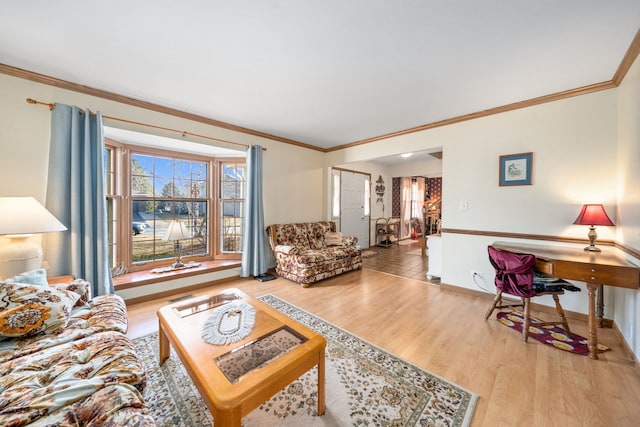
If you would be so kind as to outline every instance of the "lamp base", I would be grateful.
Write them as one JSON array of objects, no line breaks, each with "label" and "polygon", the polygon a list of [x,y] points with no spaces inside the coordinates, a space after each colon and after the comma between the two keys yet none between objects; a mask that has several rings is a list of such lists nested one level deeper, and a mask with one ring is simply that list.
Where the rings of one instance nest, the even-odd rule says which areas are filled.
[{"label": "lamp base", "polygon": [[588,236],[590,243],[590,245],[584,248],[584,251],[593,252],[601,252],[601,249],[600,249],[595,246],[595,242],[597,238],[597,234],[595,226],[590,226]]},{"label": "lamp base", "polygon": [[35,270],[41,268],[43,253],[42,249],[38,244],[28,241],[30,235],[5,236],[10,240],[10,243],[0,245],[0,280],[15,276],[22,273]]},{"label": "lamp base", "polygon": [[177,269],[184,268],[185,266],[185,264],[179,260],[176,260],[171,266],[172,269]]}]

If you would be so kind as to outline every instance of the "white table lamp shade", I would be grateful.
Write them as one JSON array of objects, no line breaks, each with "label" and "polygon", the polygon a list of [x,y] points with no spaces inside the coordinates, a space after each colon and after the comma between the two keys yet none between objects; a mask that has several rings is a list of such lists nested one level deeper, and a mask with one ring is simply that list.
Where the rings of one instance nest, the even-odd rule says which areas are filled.
[{"label": "white table lamp shade", "polygon": [[176,221],[172,221],[163,236],[161,240],[167,240],[171,241],[188,239],[192,237],[191,233],[189,232],[184,223]]},{"label": "white table lamp shade", "polygon": [[68,229],[48,211],[33,197],[0,197],[0,233],[9,239],[10,243],[0,246],[0,280],[25,272],[40,268],[42,261],[42,250],[39,245],[28,240],[32,234],[61,231]]}]

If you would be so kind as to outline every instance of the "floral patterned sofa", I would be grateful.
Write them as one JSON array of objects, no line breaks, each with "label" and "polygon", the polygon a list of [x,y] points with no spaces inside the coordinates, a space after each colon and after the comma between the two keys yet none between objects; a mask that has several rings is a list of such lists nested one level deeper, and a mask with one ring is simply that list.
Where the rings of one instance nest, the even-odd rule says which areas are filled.
[{"label": "floral patterned sofa", "polygon": [[36,425],[41,426],[156,426],[143,401],[141,393],[146,380],[144,367],[138,359],[132,342],[124,335],[127,328],[127,316],[125,303],[118,295],[103,295],[90,299],[88,282],[78,279],[66,284],[30,283],[26,280],[12,278],[0,283],[0,426]]},{"label": "floral patterned sofa", "polygon": [[361,249],[356,246],[358,238],[351,236],[344,236],[336,232],[336,224],[332,221],[312,222],[270,225],[266,230],[269,237],[270,246],[275,256],[276,268],[276,273],[281,276],[307,287],[314,282],[353,270],[361,269],[362,265]]}]

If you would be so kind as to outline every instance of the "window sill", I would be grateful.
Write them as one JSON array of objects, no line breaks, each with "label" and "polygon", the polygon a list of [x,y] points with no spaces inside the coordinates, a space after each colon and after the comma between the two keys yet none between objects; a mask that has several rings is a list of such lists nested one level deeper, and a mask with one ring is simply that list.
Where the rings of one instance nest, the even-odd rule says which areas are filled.
[{"label": "window sill", "polygon": [[214,261],[202,261],[200,266],[187,269],[160,273],[151,273],[150,270],[137,271],[119,276],[113,279],[114,286],[115,290],[121,290],[133,288],[140,286],[192,276],[241,267],[241,260],[216,260]]}]

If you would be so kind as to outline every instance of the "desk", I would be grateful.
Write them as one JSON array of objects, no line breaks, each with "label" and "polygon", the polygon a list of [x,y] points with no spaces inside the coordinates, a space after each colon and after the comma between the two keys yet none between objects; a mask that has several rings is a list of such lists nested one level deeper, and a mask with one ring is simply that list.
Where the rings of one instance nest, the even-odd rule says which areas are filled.
[{"label": "desk", "polygon": [[[589,304],[588,313],[588,340],[589,356],[593,359],[598,359],[597,350],[597,332],[598,320],[602,321],[602,285],[636,289],[640,289],[640,268],[626,260],[621,251],[611,247],[601,247],[602,252],[589,252],[577,247],[566,247],[546,245],[535,245],[506,242],[495,242],[491,245],[498,249],[521,253],[528,253],[536,256],[536,270],[563,279],[585,282],[588,289]],[[600,288],[598,305],[598,312],[596,312],[596,291]]]}]

